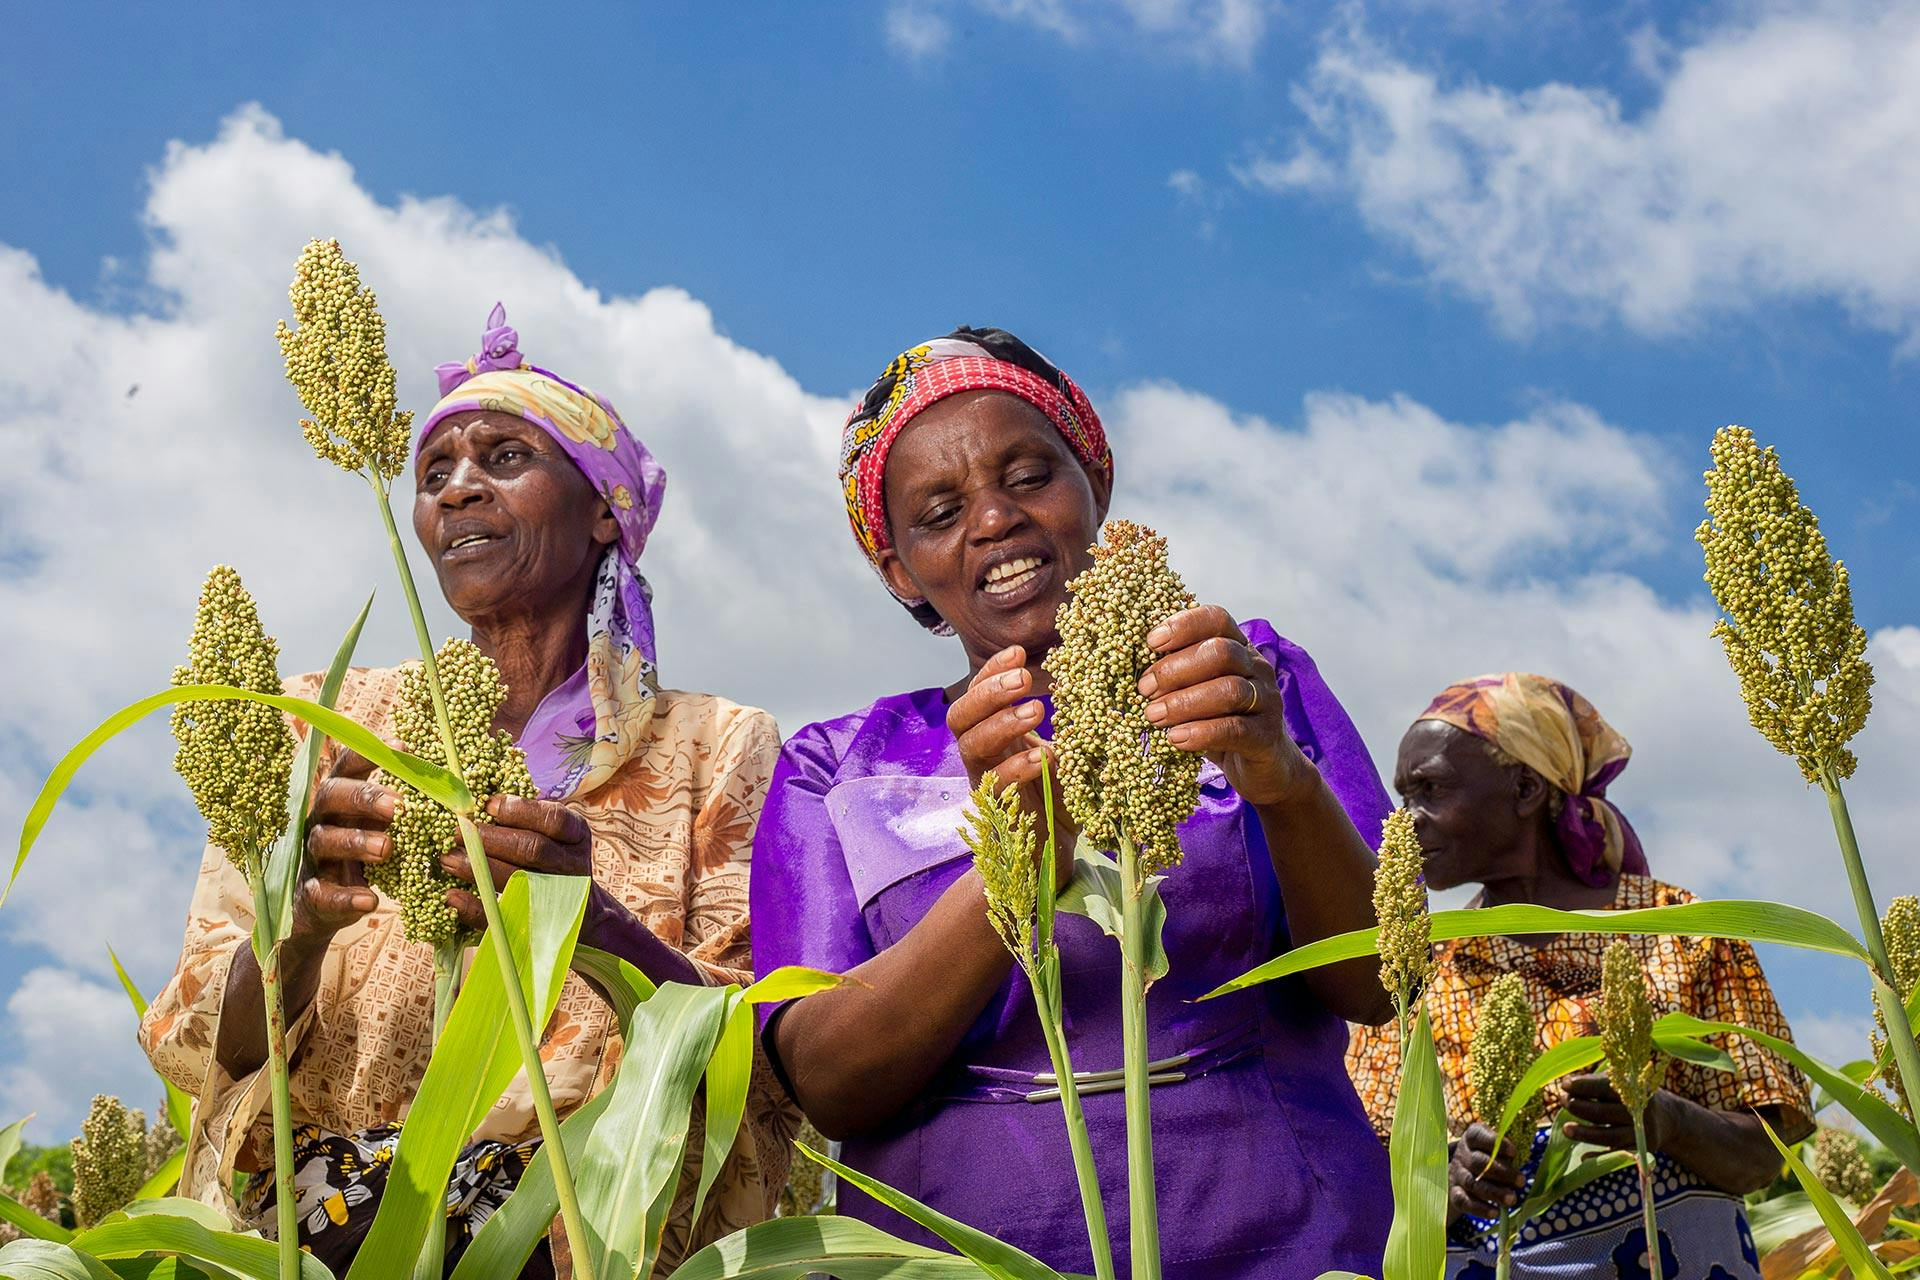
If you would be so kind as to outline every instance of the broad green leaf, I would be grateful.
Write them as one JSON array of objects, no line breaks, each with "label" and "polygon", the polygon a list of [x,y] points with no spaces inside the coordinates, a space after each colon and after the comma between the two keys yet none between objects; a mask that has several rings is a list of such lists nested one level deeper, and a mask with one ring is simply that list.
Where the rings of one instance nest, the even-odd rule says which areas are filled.
[{"label": "broad green leaf", "polygon": [[1066,1280],[1061,1274],[1032,1256],[973,1227],[960,1222],[879,1181],[798,1143],[794,1145],[804,1157],[819,1163],[870,1196],[937,1235],[995,1280]]},{"label": "broad green leaf", "polygon": [[1515,1086],[1497,1128],[1497,1136],[1503,1140],[1525,1106],[1542,1088],[1563,1077],[1581,1071],[1597,1063],[1603,1055],[1600,1039],[1597,1035],[1569,1038],[1543,1051],[1534,1061]]},{"label": "broad green leaf", "polygon": [[183,1140],[183,1145],[166,1158],[136,1193],[140,1199],[146,1199],[169,1196],[177,1187],[183,1172],[186,1147]]},{"label": "broad green leaf", "polygon": [[208,1272],[178,1257],[144,1255],[133,1258],[111,1260],[105,1264],[113,1275],[122,1280],[230,1280],[230,1273],[224,1271]]},{"label": "broad green leaf", "polygon": [[448,808],[463,812],[471,809],[475,801],[461,779],[445,768],[389,746],[370,731],[349,718],[312,701],[284,695],[264,694],[222,685],[188,685],[164,690],[123,707],[81,740],[56,765],[29,810],[23,826],[17,855],[0,902],[2,906],[34,843],[64,791],[83,763],[109,740],[153,711],[183,702],[245,700],[271,706],[305,722],[366,757],[376,765],[408,781]]},{"label": "broad green leaf", "polygon": [[800,1280],[811,1275],[828,1275],[848,1280],[978,1280],[982,1269],[967,1259],[899,1239],[861,1220],[840,1216],[776,1218],[736,1232],[690,1256],[668,1280]]},{"label": "broad green leaf", "polygon": [[1804,1192],[1795,1191],[1748,1206],[1745,1210],[1758,1253],[1763,1257],[1787,1241],[1821,1225],[1818,1211]]},{"label": "broad green leaf", "polygon": [[1819,1215],[1844,1260],[1856,1278],[1871,1276],[1883,1280],[1891,1280],[1891,1274],[1873,1253],[1844,1208],[1787,1144],[1782,1143],[1773,1129],[1762,1120],[1763,1127]]},{"label": "broad green leaf", "polygon": [[1389,1138],[1389,1160],[1394,1209],[1383,1265],[1383,1280],[1440,1280],[1445,1271],[1448,1134],[1442,1077],[1425,1002],[1421,1003],[1404,1057],[1398,1097]]},{"label": "broad green leaf", "polygon": [[[1442,911],[1430,915],[1430,937],[1434,942],[1473,937],[1574,933],[1716,937],[1773,943],[1844,956],[1872,965],[1863,947],[1848,931],[1822,915],[1789,905],[1765,901],[1730,899],[1622,911],[1604,910],[1564,911],[1525,903]],[[1340,961],[1375,954],[1378,929],[1372,928],[1333,935],[1293,949],[1206,994],[1205,999]]]},{"label": "broad green leaf", "polygon": [[103,1218],[100,1225],[146,1216],[159,1215],[185,1218],[197,1222],[211,1230],[230,1232],[235,1230],[235,1225],[221,1210],[202,1202],[183,1197],[171,1196],[150,1197],[140,1196],[121,1209]]},{"label": "broad green leaf", "polygon": [[[1056,909],[1087,918],[1113,939],[1124,944],[1123,909],[1124,880],[1115,860],[1082,838],[1076,849],[1074,872],[1066,888],[1058,893]],[[1146,885],[1148,930],[1146,968],[1148,983],[1165,976],[1170,965],[1162,942],[1167,910],[1157,888],[1163,876],[1149,876]]]},{"label": "broad green leaf", "polygon": [[34,1113],[30,1113],[0,1131],[0,1184],[4,1183],[9,1165],[21,1146],[24,1126],[34,1118]]},{"label": "broad green leaf", "polygon": [[[449,1280],[488,1280],[519,1275],[539,1241],[546,1236],[560,1208],[548,1150],[543,1144],[537,1150],[510,1196],[486,1221],[463,1254]],[[576,1166],[594,1124],[610,1099],[610,1091],[602,1090],[561,1121],[560,1131],[570,1168]]]},{"label": "broad green leaf", "polygon": [[736,990],[668,982],[635,1008],[624,1029],[623,1040],[635,1050],[627,1055],[607,1092],[611,1095],[572,1171],[591,1240],[570,1243],[576,1256],[586,1256],[593,1275],[607,1280],[650,1275],[671,1198],[683,1168],[694,1092],[713,1055]]},{"label": "broad green leaf", "polygon": [[114,1272],[101,1262],[77,1251],[67,1244],[36,1238],[22,1238],[0,1247],[0,1276],[8,1280],[118,1280]]},{"label": "broad green leaf", "polygon": [[623,1027],[637,1006],[653,996],[658,987],[629,962],[622,958],[589,946],[578,946],[571,961],[573,970],[600,988],[601,994],[610,1001],[618,1021]]},{"label": "broad green leaf", "polygon": [[[157,1252],[178,1253],[197,1263],[205,1263],[253,1280],[278,1280],[278,1250],[276,1244],[257,1235],[211,1230],[200,1221],[183,1216],[148,1214],[131,1218],[107,1221],[74,1236],[71,1247],[100,1260]],[[300,1255],[300,1280],[333,1280],[328,1268],[308,1252]]]},{"label": "broad green leaf", "polygon": [[1661,1032],[1656,1028],[1652,1037],[1656,1048],[1670,1057],[1714,1070],[1730,1073],[1737,1071],[1737,1067],[1728,1053],[1702,1040],[1689,1036]]},{"label": "broad green leaf", "polygon": [[850,983],[859,984],[858,979],[801,966],[782,966],[744,989],[743,998],[750,1005],[777,1002],[801,997]]},{"label": "broad green leaf", "polygon": [[723,1015],[723,1028],[706,1068],[703,1143],[699,1180],[690,1220],[698,1223],[707,1196],[734,1145],[745,1110],[753,1064],[755,1017],[753,1006],[736,995]]},{"label": "broad green leaf", "polygon": [[[313,728],[304,737],[291,765],[287,802],[288,821],[284,831],[266,857],[262,874],[262,892],[255,904],[253,946],[256,958],[264,969],[270,948],[290,935],[293,907],[304,851],[306,823],[318,760],[328,735]],[[332,711],[374,599],[371,594],[345,635],[321,682],[317,703]]]},{"label": "broad green leaf", "polygon": [[0,1191],[0,1222],[8,1223],[25,1236],[64,1244],[74,1233],[59,1224],[43,1218],[10,1195]]},{"label": "broad green leaf", "polygon": [[392,1258],[417,1259],[426,1234],[430,1215],[441,1210],[453,1162],[485,1114],[505,1090],[521,1066],[496,949],[505,942],[523,988],[534,1027],[543,1029],[553,1012],[573,953],[591,884],[587,877],[536,875],[521,870],[510,877],[499,899],[507,938],[484,938],[408,1113],[377,1214],[348,1274],[351,1280],[383,1278]]},{"label": "broad green leaf", "polygon": [[1795,1064],[1848,1111],[1897,1158],[1909,1168],[1920,1172],[1920,1133],[1876,1092],[1852,1081],[1843,1072],[1815,1058],[1790,1041],[1732,1023],[1702,1020],[1682,1013],[1670,1013],[1656,1021],[1655,1028],[1695,1036],[1711,1034],[1738,1035],[1749,1039]]},{"label": "broad green leaf", "polygon": [[[168,1121],[185,1144],[190,1135],[191,1119],[191,1098],[169,1080],[155,1072],[163,1087]],[[135,1011],[137,1023],[145,1018],[149,1003],[124,968],[110,944],[107,949],[115,972]],[[0,1174],[4,1174],[4,1162],[0,1160]]]}]

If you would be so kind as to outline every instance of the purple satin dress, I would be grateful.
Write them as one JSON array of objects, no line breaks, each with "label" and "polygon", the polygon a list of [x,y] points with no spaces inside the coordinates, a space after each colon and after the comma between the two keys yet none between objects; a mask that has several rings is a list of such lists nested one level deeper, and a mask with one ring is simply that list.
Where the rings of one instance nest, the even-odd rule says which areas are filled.
[{"label": "purple satin dress", "polygon": [[[1202,770],[1200,808],[1180,830],[1186,858],[1163,885],[1171,972],[1148,993],[1149,1051],[1156,1061],[1185,1055],[1182,1081],[1153,1088],[1152,1109],[1164,1272],[1168,1280],[1295,1280],[1335,1268],[1377,1275],[1391,1213],[1387,1163],[1343,1067],[1347,1029],[1294,978],[1197,1004],[1194,998],[1289,947],[1284,907],[1258,818],[1209,762]],[[750,904],[757,972],[792,963],[845,972],[901,939],[971,863],[957,831],[969,791],[938,688],[884,698],[861,712],[803,728],[785,744],[757,833]],[[1091,1272],[1091,1258],[1059,1102],[1026,1100],[1050,1064],[1025,975],[1016,968],[921,1097],[885,1127],[844,1145],[845,1162],[1066,1272]],[[1355,728],[1306,653],[1257,620],[1243,626],[1251,643],[1275,665],[1290,730],[1364,834],[1374,840],[1390,804]],[[1119,1068],[1122,1055],[1118,946],[1087,920],[1062,914],[1057,925],[1069,1046],[1078,1073]],[[1118,1268],[1127,1271],[1124,1097],[1116,1091],[1083,1098]],[[839,1210],[909,1239],[943,1248],[937,1238],[842,1182]]]}]

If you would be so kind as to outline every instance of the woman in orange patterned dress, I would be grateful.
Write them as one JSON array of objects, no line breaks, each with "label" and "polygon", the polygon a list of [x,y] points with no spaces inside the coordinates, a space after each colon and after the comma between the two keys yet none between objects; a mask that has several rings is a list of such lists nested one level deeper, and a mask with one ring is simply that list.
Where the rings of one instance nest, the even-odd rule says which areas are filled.
[{"label": "woman in orange patterned dress", "polygon": [[[414,525],[445,597],[501,671],[508,694],[494,722],[524,748],[539,798],[494,797],[481,836],[498,884],[519,868],[592,877],[580,941],[622,956],[658,982],[720,983],[752,980],[747,921],[750,849],[780,740],[771,716],[711,695],[658,687],[649,590],[637,564],[664,490],[663,472],[603,399],[523,359],[498,307],[474,359],[440,368],[443,397],[424,424],[416,447]],[[372,1221],[404,1116],[426,1068],[431,1042],[433,948],[405,940],[396,903],[368,885],[363,868],[388,856],[396,795],[371,781],[366,761],[330,747],[307,830],[308,867],[284,956],[301,1243],[343,1275]],[[261,982],[250,948],[251,893],[222,851],[206,850],[177,972],[143,1019],[140,1038],[158,1070],[197,1099],[182,1189],[273,1229]],[[664,1231],[662,1271],[700,1245],[773,1213],[799,1117],[761,1058],[739,1138],[696,1223],[685,1183]],[[447,1192],[449,1267],[515,1184],[539,1138],[529,1092],[517,1078],[462,1151]],[[540,1050],[555,1107],[564,1116],[608,1082],[621,1054],[611,1009],[577,974],[568,978]],[[402,669],[354,670],[344,684],[339,709],[391,742]],[[474,895],[456,887],[446,901],[470,931],[486,926]],[[552,1276],[556,1262],[543,1245],[523,1275]],[[450,850],[442,865],[457,879],[471,880],[464,854]],[[235,1172],[254,1174],[237,1204],[228,1196]],[[320,682],[310,675],[289,682],[291,692],[311,696]]]},{"label": "woman in orange patterned dress", "polygon": [[[1430,889],[1480,884],[1473,907],[1522,902],[1564,909],[1634,909],[1691,901],[1691,893],[1651,877],[1639,839],[1605,790],[1629,759],[1630,746],[1578,692],[1535,674],[1505,673],[1460,682],[1443,691],[1407,732],[1399,748],[1394,783],[1414,819]],[[1645,1114],[1649,1144],[1656,1156],[1660,1240],[1666,1280],[1735,1280],[1757,1276],[1757,1261],[1739,1197],[1770,1182],[1781,1166],[1761,1118],[1791,1143],[1813,1129],[1806,1084],[1790,1065],[1744,1038],[1720,1041],[1735,1063],[1731,1073],[1676,1060]],[[1500,975],[1517,972],[1525,981],[1544,1047],[1595,1032],[1605,934],[1469,938],[1440,944],[1426,999],[1445,1080],[1448,1118],[1456,1139],[1449,1178],[1450,1277],[1492,1276],[1492,1218],[1522,1197],[1547,1131],[1494,1151],[1492,1132],[1474,1121],[1465,1070],[1479,1002]],[[1637,1276],[1649,1274],[1635,1178],[1624,1171],[1597,1180],[1524,1227],[1514,1252],[1514,1276]],[[1788,1037],[1788,1028],[1749,944],[1731,940],[1634,937],[1657,1012],[1680,1011]],[[1584,1073],[1549,1087],[1546,1107],[1574,1140],[1630,1151],[1635,1143],[1629,1114],[1603,1075]],[[1399,1063],[1398,1036],[1389,1028],[1359,1028],[1352,1035],[1347,1064],[1377,1130],[1384,1138],[1391,1124]]]}]

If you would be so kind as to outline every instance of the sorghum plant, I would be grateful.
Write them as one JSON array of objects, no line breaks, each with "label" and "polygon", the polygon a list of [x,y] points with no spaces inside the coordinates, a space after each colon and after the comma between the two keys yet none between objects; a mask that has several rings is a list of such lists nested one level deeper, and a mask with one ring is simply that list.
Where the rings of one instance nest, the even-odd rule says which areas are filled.
[{"label": "sorghum plant", "polygon": [[1622,940],[1609,944],[1603,956],[1601,1006],[1598,1021],[1611,1084],[1632,1115],[1648,1258],[1653,1280],[1661,1280],[1661,1264],[1654,1207],[1651,1158],[1646,1145],[1644,1115],[1649,1102],[1664,1080],[1667,1061],[1654,1047],[1652,1030],[1653,1016],[1642,964],[1631,946]]},{"label": "sorghum plant", "polygon": [[[1891,901],[1882,920],[1882,931],[1895,991],[1903,1007],[1920,989],[1920,896],[1902,895]],[[1882,1074],[1907,1118],[1914,1119],[1912,1099],[1898,1065],[1889,1058],[1889,1041],[1884,1009],[1875,1005],[1876,1030],[1870,1035],[1875,1061],[1888,1058]]]},{"label": "sorghum plant", "polygon": [[141,1111],[128,1111],[115,1096],[95,1095],[80,1136],[72,1141],[74,1184],[70,1199],[77,1224],[83,1228],[122,1208],[133,1199],[146,1179],[146,1119]]},{"label": "sorghum plant", "polygon": [[[1536,1020],[1526,993],[1525,981],[1518,973],[1506,973],[1496,980],[1479,1006],[1474,1034],[1469,1051],[1467,1077],[1474,1110],[1480,1121],[1498,1133],[1515,1092],[1538,1055]],[[1503,1280],[1510,1274],[1513,1233],[1512,1210],[1503,1208],[1498,1223],[1496,1275]],[[1529,1142],[1539,1116],[1538,1096],[1524,1100],[1511,1128],[1516,1145]]]},{"label": "sorghum plant", "polygon": [[1861,1142],[1857,1136],[1842,1129],[1824,1126],[1817,1131],[1812,1144],[1808,1164],[1821,1183],[1838,1196],[1857,1207],[1865,1206],[1873,1197],[1877,1188],[1872,1170],[1865,1156]]},{"label": "sorghum plant", "polygon": [[1132,1273],[1136,1280],[1158,1280],[1160,1255],[1149,1106],[1145,1007],[1150,955],[1158,943],[1147,935],[1154,874],[1176,866],[1182,856],[1175,828],[1197,807],[1199,757],[1176,747],[1147,720],[1138,681],[1158,656],[1145,639],[1152,629],[1195,601],[1168,563],[1165,538],[1134,522],[1115,520],[1105,524],[1090,567],[1070,581],[1057,620],[1060,641],[1044,662],[1054,687],[1054,741],[1065,804],[1086,839],[1098,848],[1118,850],[1121,882],[1122,999]]},{"label": "sorghum plant", "polygon": [[1408,1014],[1431,977],[1432,965],[1428,901],[1423,876],[1423,858],[1410,811],[1401,808],[1382,821],[1382,837],[1377,857],[1372,900],[1379,931],[1380,982],[1394,1000],[1403,1050],[1411,1028]]}]

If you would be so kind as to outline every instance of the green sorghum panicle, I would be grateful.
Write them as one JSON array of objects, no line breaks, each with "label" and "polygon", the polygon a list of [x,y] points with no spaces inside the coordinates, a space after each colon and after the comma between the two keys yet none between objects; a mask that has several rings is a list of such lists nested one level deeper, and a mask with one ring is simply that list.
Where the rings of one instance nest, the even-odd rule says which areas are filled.
[{"label": "green sorghum panicle", "polygon": [[1811,1149],[1809,1166],[1820,1182],[1836,1195],[1858,1207],[1863,1206],[1874,1197],[1877,1188],[1873,1173],[1858,1136],[1843,1130],[1824,1126],[1818,1130]]},{"label": "green sorghum panicle", "polygon": [[1410,812],[1402,808],[1384,819],[1373,887],[1373,906],[1379,926],[1380,981],[1388,992],[1409,1006],[1426,985],[1431,972],[1432,962],[1427,894],[1422,876],[1423,858]]},{"label": "green sorghum panicle", "polygon": [[[287,793],[295,744],[294,735],[277,709],[245,699],[178,703],[169,722],[178,745],[173,764],[209,825],[209,837],[240,869],[257,868],[287,824]],[[232,568],[222,565],[209,572],[197,607],[187,663],[174,669],[172,684],[222,684],[269,695],[283,692],[277,670],[278,644],[264,632],[255,603]]]},{"label": "green sorghum panicle", "polygon": [[[1479,1005],[1473,1039],[1470,1045],[1467,1076],[1475,1114],[1482,1123],[1497,1129],[1521,1079],[1538,1056],[1536,1019],[1527,996],[1525,980],[1517,973],[1506,973],[1497,979]],[[1531,1131],[1539,1117],[1538,1094],[1524,1102],[1511,1132],[1522,1135]],[[1522,1140],[1518,1145],[1524,1151],[1527,1144]]]},{"label": "green sorghum panicle", "polygon": [[1000,788],[996,774],[989,770],[972,793],[966,826],[958,830],[973,853],[974,865],[983,882],[989,920],[1011,954],[1030,972],[1034,959],[1033,930],[1036,918],[1038,881],[1035,857],[1038,845],[1034,815],[1022,807],[1016,787]]},{"label": "green sorghum panicle", "polygon": [[1093,565],[1068,583],[1069,598],[1057,614],[1060,642],[1043,662],[1054,684],[1054,736],[1058,774],[1067,808],[1085,836],[1101,849],[1117,849],[1122,828],[1133,841],[1146,872],[1160,871],[1177,864],[1182,855],[1175,830],[1197,807],[1199,756],[1173,746],[1145,717],[1146,701],[1137,688],[1143,673],[1160,656],[1145,642],[1148,632],[1172,615],[1194,605],[1194,598],[1168,564],[1165,539],[1142,525],[1115,519],[1104,526],[1101,543],[1091,548]]},{"label": "green sorghum panicle", "polygon": [[1666,1062],[1655,1048],[1652,1036],[1653,1013],[1641,961],[1629,943],[1617,940],[1608,945],[1603,957],[1600,1032],[1610,1080],[1622,1101],[1637,1118],[1664,1081]]},{"label": "green sorghum panicle", "polygon": [[137,1110],[129,1112],[115,1096],[95,1095],[80,1137],[72,1141],[74,1181],[71,1201],[77,1223],[85,1228],[130,1202],[146,1179],[145,1115]]},{"label": "green sorghum panicle", "polygon": [[392,480],[405,466],[412,414],[396,410],[396,374],[387,356],[384,321],[372,291],[361,286],[358,267],[343,255],[338,240],[315,240],[303,248],[288,292],[298,329],[280,321],[276,330],[287,377],[312,417],[301,421],[302,432],[319,456],[344,469]]},{"label": "green sorghum panicle", "polygon": [[1761,449],[1748,429],[1730,425],[1717,432],[1711,450],[1714,467],[1705,473],[1708,517],[1695,532],[1705,556],[1705,578],[1725,615],[1713,627],[1739,680],[1752,724],[1778,751],[1795,758],[1808,782],[1850,777],[1857,761],[1846,745],[1862,727],[1870,709],[1873,672],[1864,657],[1866,633],[1854,620],[1847,569],[1831,558],[1816,516],[1800,501],[1772,446]]},{"label": "green sorghum panicle", "polygon": [[[1903,895],[1891,900],[1882,918],[1882,932],[1895,987],[1903,1003],[1909,1001],[1920,984],[1920,896]],[[1891,1088],[1901,1109],[1912,1117],[1911,1102],[1894,1061],[1890,1056],[1880,1075]],[[1875,1005],[1876,1030],[1870,1036],[1875,1059],[1887,1053],[1886,1025],[1883,1012]]]},{"label": "green sorghum panicle", "polygon": [[[465,886],[441,867],[441,856],[462,845],[456,815],[400,778],[380,773],[377,779],[400,794],[399,809],[388,831],[393,849],[386,860],[367,866],[368,882],[397,902],[407,940],[434,945],[454,940],[460,931],[457,916],[444,900],[447,889]],[[448,639],[437,652],[436,661],[465,783],[480,805],[496,793],[530,797],[536,793],[523,754],[508,734],[493,730],[492,721],[507,692],[495,664],[468,639]],[[436,764],[448,764],[423,665],[406,671],[393,712],[396,733],[406,750]],[[475,822],[488,822],[485,811],[475,811]]]}]

